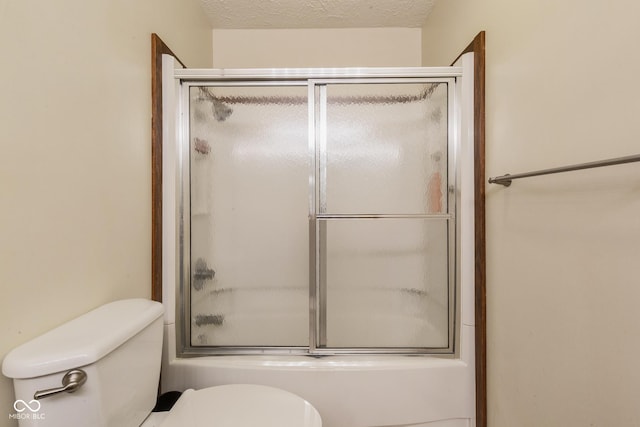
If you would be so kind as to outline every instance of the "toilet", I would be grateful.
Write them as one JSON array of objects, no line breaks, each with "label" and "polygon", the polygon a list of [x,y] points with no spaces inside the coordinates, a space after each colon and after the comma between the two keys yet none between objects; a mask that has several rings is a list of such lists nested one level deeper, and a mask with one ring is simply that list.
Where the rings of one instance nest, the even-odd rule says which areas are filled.
[{"label": "toilet", "polygon": [[262,385],[234,384],[185,391],[169,411],[152,412],[157,399],[161,360],[163,324],[163,306],[159,303],[143,299],[129,299],[106,304],[12,350],[5,358],[2,365],[2,373],[13,380],[16,400],[10,418],[17,419],[20,427],[88,427],[209,427],[322,427],[321,418],[317,410],[303,398],[287,391]]}]

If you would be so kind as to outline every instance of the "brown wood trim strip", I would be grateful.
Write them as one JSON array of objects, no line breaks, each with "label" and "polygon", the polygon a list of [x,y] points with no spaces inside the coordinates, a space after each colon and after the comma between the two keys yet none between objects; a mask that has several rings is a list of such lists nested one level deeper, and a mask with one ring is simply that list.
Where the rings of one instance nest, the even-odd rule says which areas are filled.
[{"label": "brown wood trim strip", "polygon": [[486,233],[485,200],[485,32],[481,31],[456,59],[454,63],[465,53],[474,52],[474,141],[475,151],[474,156],[475,180],[475,320],[476,324],[475,345],[476,397],[476,427],[487,427],[487,384],[486,361],[487,356],[486,341],[487,332],[486,325]]},{"label": "brown wood trim strip", "polygon": [[151,125],[152,129],[151,150],[152,182],[152,214],[151,259],[151,296],[153,300],[161,302],[162,298],[162,181],[162,141],[163,137],[162,106],[162,54],[173,55],[180,64],[184,65],[164,42],[160,38],[157,34],[153,33],[151,37],[151,78],[152,114]]}]

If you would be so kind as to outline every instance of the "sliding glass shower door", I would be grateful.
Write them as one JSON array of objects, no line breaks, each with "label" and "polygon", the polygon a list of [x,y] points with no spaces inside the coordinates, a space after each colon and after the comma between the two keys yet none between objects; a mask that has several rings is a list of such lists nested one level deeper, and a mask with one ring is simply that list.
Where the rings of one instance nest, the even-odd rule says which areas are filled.
[{"label": "sliding glass shower door", "polygon": [[257,81],[189,83],[187,132],[189,164],[185,167],[188,192],[184,196],[185,235],[184,259],[189,270],[187,288],[187,352],[254,353],[281,351],[308,354],[358,353],[421,353],[453,351],[455,292],[455,150],[453,102],[455,78],[415,78],[411,79],[336,79],[272,82]]},{"label": "sliding glass shower door", "polygon": [[308,194],[309,160],[307,86],[195,86],[190,88],[190,148],[191,290],[191,345],[196,346],[308,346],[309,317]]},{"label": "sliding glass shower door", "polygon": [[450,227],[448,184],[448,84],[443,82],[415,83],[332,83],[318,87],[320,133],[318,146],[319,170],[317,217],[318,221],[320,305],[320,347],[333,348],[447,348],[449,335],[449,255],[448,246]]}]

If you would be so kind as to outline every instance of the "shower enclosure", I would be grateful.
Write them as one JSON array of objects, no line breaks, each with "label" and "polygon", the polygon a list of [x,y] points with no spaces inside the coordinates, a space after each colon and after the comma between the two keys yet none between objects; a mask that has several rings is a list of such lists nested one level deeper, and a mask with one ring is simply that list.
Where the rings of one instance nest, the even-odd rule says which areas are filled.
[{"label": "shower enclosure", "polygon": [[171,58],[163,58],[163,251],[162,298],[166,309],[162,391],[181,390],[233,383],[256,383],[282,388],[304,397],[319,409],[326,427],[349,425],[356,427],[396,426],[467,427],[475,426],[474,303],[474,234],[473,55],[464,54],[460,66],[438,68],[235,70],[183,69]]},{"label": "shower enclosure", "polygon": [[456,292],[456,153],[457,147],[456,80],[449,69],[418,73],[413,76],[358,76],[253,78],[208,75],[181,82],[182,211],[181,238],[182,349],[184,353],[250,353],[279,352],[309,354],[366,353],[450,353],[455,350]]}]

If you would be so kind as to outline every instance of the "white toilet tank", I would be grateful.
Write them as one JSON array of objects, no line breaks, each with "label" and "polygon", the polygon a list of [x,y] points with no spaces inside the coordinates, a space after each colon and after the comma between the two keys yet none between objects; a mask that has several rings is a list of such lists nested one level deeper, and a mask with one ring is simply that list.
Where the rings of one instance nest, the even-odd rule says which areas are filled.
[{"label": "white toilet tank", "polygon": [[[161,363],[163,308],[160,303],[142,299],[129,299],[106,304],[16,348],[7,355],[2,364],[2,371],[4,375],[14,380],[15,398],[15,418],[19,419],[19,427],[73,427],[120,427],[139,426],[155,406]],[[35,392],[62,387],[63,376],[72,369],[80,369],[86,373],[86,381],[72,393],[63,392],[37,400],[33,399]]]}]

